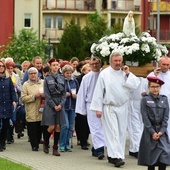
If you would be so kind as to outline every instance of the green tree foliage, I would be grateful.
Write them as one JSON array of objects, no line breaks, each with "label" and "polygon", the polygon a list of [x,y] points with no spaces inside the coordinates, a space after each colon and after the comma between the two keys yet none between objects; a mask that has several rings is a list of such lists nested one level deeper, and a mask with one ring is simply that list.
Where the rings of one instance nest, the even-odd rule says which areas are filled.
[{"label": "green tree foliage", "polygon": [[58,54],[60,59],[61,58],[66,60],[70,60],[73,57],[78,57],[80,59],[82,58],[83,48],[83,42],[84,44],[82,32],[80,27],[77,23],[76,25],[72,19],[71,22],[66,24],[64,28],[64,32],[61,39],[58,49]]},{"label": "green tree foliage", "polygon": [[83,30],[81,29],[79,25],[74,23],[73,19],[70,23],[67,23],[64,28],[64,32],[59,45],[58,48],[58,54],[60,58],[68,60],[75,56],[82,60],[86,57],[88,57],[91,55],[90,50],[92,43],[97,42],[104,34],[107,29],[107,24],[101,16],[97,13],[93,14],[89,14],[87,18],[87,23]]},{"label": "green tree foliage", "polygon": [[83,31],[83,34],[85,42],[83,48],[85,52],[86,57],[91,55],[90,50],[91,45],[95,42],[97,42],[102,36],[103,38],[103,36],[107,30],[107,22],[105,22],[105,21],[97,12],[93,14],[89,14],[87,18],[87,23],[85,27],[82,31]]},{"label": "green tree foliage", "polygon": [[47,45],[47,41],[41,40],[43,41],[38,40],[36,34],[38,33],[32,30],[34,29],[27,30],[29,29],[22,29],[19,33],[19,35],[18,36],[14,34],[12,38],[12,41],[8,44],[7,45],[4,51],[1,52],[0,56],[4,58],[8,57],[12,57],[16,63],[21,63],[25,60],[31,61],[33,57],[37,56],[41,56],[44,60],[46,57],[44,53],[45,53],[45,49]]}]

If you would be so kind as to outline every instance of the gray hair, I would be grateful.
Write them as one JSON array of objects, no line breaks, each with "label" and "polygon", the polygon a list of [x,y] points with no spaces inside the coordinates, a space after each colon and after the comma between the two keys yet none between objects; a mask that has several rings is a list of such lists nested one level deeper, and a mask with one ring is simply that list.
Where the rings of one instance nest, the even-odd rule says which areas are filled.
[{"label": "gray hair", "polygon": [[28,74],[29,73],[32,71],[36,71],[37,75],[38,74],[38,70],[34,67],[30,67],[28,70]]},{"label": "gray hair", "polygon": [[123,61],[123,57],[121,53],[119,52],[114,51],[116,52],[112,52],[109,58],[109,62],[111,62],[112,58],[117,56],[121,56]]},{"label": "gray hair", "polygon": [[101,59],[95,55],[92,54],[90,60],[91,61],[98,60],[99,62],[100,63],[101,63]]},{"label": "gray hair", "polygon": [[62,72],[63,74],[67,71],[72,71],[73,73],[74,70],[72,66],[70,65],[66,65],[62,68]]}]

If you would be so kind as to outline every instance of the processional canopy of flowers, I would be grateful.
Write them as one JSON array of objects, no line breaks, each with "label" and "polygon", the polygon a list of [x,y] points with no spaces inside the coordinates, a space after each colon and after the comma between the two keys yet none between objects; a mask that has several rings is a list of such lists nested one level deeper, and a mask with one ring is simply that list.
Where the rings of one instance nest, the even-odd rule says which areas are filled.
[{"label": "processional canopy of flowers", "polygon": [[159,61],[159,60],[162,55],[166,55],[168,52],[167,47],[157,43],[155,38],[151,36],[148,32],[143,32],[139,37],[132,33],[128,36],[123,32],[120,32],[116,34],[112,34],[108,36],[102,37],[97,43],[93,43],[91,47],[91,53],[100,57],[109,57],[111,53],[116,51],[122,54],[124,62],[125,61],[138,62],[140,66],[149,63],[153,61]]}]

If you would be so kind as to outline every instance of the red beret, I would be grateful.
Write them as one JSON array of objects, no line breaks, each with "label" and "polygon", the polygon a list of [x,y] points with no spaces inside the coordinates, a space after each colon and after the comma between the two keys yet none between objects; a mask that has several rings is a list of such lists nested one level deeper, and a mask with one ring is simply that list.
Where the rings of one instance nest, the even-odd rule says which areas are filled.
[{"label": "red beret", "polygon": [[60,68],[64,67],[66,65],[71,65],[71,63],[69,61],[65,60],[60,63]]},{"label": "red beret", "polygon": [[7,68],[12,67],[14,68],[15,67],[15,63],[11,61],[7,62],[6,61],[6,66]]},{"label": "red beret", "polygon": [[163,85],[164,83],[164,81],[163,81],[159,78],[156,76],[147,76],[148,81],[151,82],[158,83],[156,84]]},{"label": "red beret", "polygon": [[48,62],[51,66],[52,61],[53,62],[59,62],[59,59],[55,58],[50,59]]}]

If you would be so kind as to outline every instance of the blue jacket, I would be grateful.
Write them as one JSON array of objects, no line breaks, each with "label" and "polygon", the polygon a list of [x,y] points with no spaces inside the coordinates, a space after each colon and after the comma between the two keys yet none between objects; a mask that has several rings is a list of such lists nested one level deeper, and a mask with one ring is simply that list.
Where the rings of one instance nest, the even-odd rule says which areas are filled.
[{"label": "blue jacket", "polygon": [[[78,81],[73,77],[72,76],[70,80],[65,79],[65,84],[66,92],[67,92],[71,93],[71,89],[76,89],[76,94],[77,94],[79,87]],[[71,110],[69,109],[74,110],[75,110],[76,101],[77,100],[72,97],[72,96],[68,96],[67,98],[66,96],[65,109],[66,110]]]},{"label": "blue jacket", "polygon": [[0,78],[0,118],[11,118],[12,116],[13,110],[13,106],[12,104],[14,101],[17,102],[17,98],[16,95],[12,81],[10,77],[6,78]]}]

